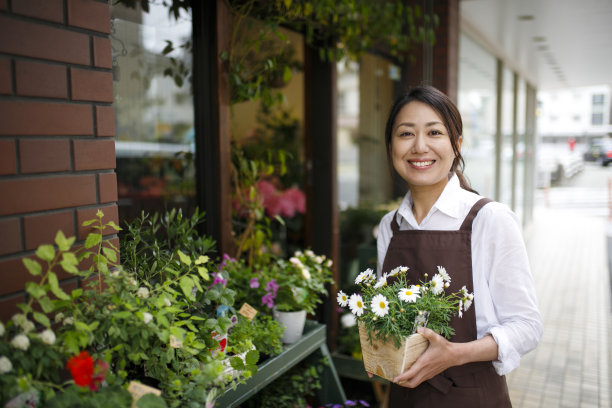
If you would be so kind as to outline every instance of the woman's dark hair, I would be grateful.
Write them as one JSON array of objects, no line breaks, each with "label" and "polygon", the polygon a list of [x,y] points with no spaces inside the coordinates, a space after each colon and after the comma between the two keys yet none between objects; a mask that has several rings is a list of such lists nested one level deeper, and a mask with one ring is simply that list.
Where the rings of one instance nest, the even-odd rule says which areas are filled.
[{"label": "woman's dark hair", "polygon": [[393,128],[397,115],[405,105],[411,102],[416,101],[424,103],[428,105],[438,113],[441,117],[445,126],[449,133],[450,140],[455,157],[452,164],[451,169],[457,176],[463,189],[474,192],[466,178],[463,174],[464,160],[460,152],[458,141],[462,134],[462,121],[461,116],[456,106],[446,94],[431,86],[419,86],[409,90],[407,93],[396,99],[391,108],[386,125],[385,132],[385,139],[388,159],[391,163],[391,147]]}]

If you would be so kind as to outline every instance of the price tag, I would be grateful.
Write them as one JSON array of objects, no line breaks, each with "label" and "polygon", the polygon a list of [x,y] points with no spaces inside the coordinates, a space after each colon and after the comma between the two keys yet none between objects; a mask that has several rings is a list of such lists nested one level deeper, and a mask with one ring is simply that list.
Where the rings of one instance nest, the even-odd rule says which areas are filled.
[{"label": "price tag", "polygon": [[245,317],[250,321],[254,318],[257,313],[258,313],[256,309],[255,309],[247,303],[244,303],[238,312]]},{"label": "price tag", "polygon": [[158,396],[161,396],[161,390],[143,384],[137,382],[131,381],[128,387],[128,391],[133,396],[133,401],[132,408],[136,408],[136,403],[143,395],[151,393]]}]

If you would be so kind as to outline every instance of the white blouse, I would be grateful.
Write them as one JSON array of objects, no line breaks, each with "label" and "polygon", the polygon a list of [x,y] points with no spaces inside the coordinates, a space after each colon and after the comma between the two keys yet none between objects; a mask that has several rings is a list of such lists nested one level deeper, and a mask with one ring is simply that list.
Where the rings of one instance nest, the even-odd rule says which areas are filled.
[{"label": "white blouse", "polygon": [[[498,346],[498,359],[492,363],[498,375],[504,375],[519,366],[521,356],[535,348],[540,340],[543,330],[541,318],[538,308],[534,284],[518,218],[506,205],[496,202],[491,202],[484,206],[478,213],[473,222],[472,229],[472,265],[477,333],[477,339],[491,333]],[[412,212],[412,200],[410,192],[406,194],[398,210],[398,218],[401,230],[458,230],[473,205],[482,197],[461,188],[457,176],[453,175],[437,201],[419,225]],[[382,273],[381,269],[392,234],[390,223],[395,210],[386,214],[379,224],[377,241],[378,253],[378,276]],[[447,266],[449,272],[452,277],[452,268]]]}]

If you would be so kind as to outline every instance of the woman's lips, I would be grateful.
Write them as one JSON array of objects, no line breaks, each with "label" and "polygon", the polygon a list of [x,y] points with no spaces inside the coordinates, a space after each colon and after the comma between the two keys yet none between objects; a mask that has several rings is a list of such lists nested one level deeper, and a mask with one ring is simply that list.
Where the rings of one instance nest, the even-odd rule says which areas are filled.
[{"label": "woman's lips", "polygon": [[411,166],[415,168],[422,169],[429,168],[436,161],[434,160],[409,160],[408,162]]}]

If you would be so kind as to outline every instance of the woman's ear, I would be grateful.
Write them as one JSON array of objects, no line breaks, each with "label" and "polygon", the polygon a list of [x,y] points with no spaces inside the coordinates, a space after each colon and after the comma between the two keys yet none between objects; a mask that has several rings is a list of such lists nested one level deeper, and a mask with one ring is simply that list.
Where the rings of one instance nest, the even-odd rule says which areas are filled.
[{"label": "woman's ear", "polygon": [[457,146],[458,150],[461,150],[462,143],[463,139],[462,136],[459,136],[457,142]]}]

